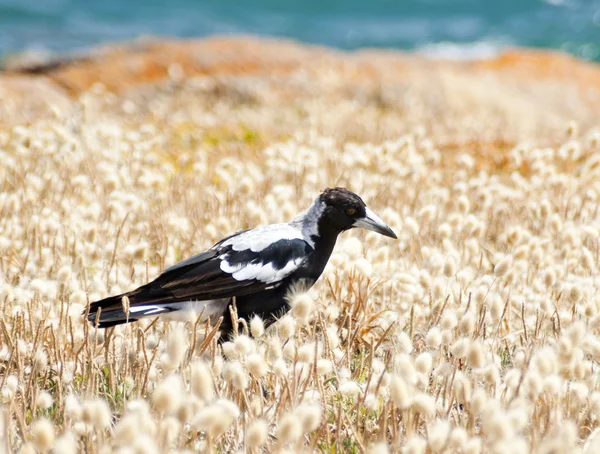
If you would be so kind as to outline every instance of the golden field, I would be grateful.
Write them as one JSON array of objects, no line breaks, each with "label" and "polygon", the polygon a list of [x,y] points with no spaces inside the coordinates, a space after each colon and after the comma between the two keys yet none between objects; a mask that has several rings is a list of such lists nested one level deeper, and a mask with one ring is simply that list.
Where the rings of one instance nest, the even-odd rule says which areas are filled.
[{"label": "golden field", "polygon": [[[439,63],[404,55],[342,54],[299,46],[256,43],[227,51],[210,71],[191,73],[185,61],[168,61],[166,74],[117,85],[121,72],[95,73],[84,60],[41,75],[6,73],[0,79],[5,101],[0,109],[0,324],[0,452],[110,453],[196,452],[459,453],[594,453],[600,451],[598,424],[600,416],[600,297],[597,280],[600,249],[600,131],[597,118],[596,66],[569,60],[570,74],[519,76],[517,67],[542,58],[525,54],[523,62]],[[322,278],[313,289],[292,299],[293,310],[267,330],[255,319],[232,340],[218,345],[212,330],[193,317],[183,321],[146,320],[104,331],[87,324],[82,315],[88,302],[137,287],[177,261],[202,251],[233,231],[289,219],[308,206],[323,188],[339,185],[357,192],[400,236],[397,241],[353,230],[342,235]],[[261,45],[282,64],[226,66],[238,56],[256,55]],[[552,61],[566,69],[562,55]]]}]

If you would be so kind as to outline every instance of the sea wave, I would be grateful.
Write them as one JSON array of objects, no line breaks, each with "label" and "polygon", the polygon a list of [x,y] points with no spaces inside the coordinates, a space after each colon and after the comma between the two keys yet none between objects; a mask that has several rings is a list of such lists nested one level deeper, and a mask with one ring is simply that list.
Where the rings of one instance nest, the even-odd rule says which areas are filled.
[{"label": "sea wave", "polygon": [[421,54],[428,58],[435,60],[443,60],[464,61],[491,58],[497,56],[501,51],[515,45],[505,40],[484,40],[468,43],[445,42],[430,43],[419,46],[415,51]]}]

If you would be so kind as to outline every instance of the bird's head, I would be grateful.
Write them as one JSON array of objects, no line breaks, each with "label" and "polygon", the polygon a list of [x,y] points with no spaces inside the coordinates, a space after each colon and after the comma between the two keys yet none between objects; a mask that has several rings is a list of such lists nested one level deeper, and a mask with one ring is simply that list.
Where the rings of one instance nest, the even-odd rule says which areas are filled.
[{"label": "bird's head", "polygon": [[319,200],[324,204],[323,214],[332,225],[341,232],[353,228],[363,228],[396,239],[396,235],[384,221],[367,207],[363,200],[356,194],[344,188],[337,187],[327,189],[319,196]]}]

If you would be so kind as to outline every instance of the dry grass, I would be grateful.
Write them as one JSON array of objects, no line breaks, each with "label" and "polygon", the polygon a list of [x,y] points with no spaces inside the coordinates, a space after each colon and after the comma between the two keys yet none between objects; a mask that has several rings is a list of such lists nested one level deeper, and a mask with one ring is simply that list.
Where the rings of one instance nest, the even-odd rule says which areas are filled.
[{"label": "dry grass", "polygon": [[[213,124],[209,115],[194,123],[176,120],[176,111],[142,126],[96,110],[97,95],[84,94],[80,110],[66,122],[44,121],[0,132],[0,386],[3,400],[1,442],[8,452],[267,452],[527,453],[598,452],[600,329],[600,298],[597,281],[600,228],[598,209],[600,186],[599,136],[570,129],[563,146],[552,150],[521,146],[491,159],[495,150],[440,152],[424,131],[378,144],[350,142],[318,134],[310,126],[311,114],[295,135],[283,137],[242,126],[252,109],[229,110],[221,105],[212,106],[217,115],[231,114],[232,125]],[[344,233],[321,280],[309,293],[296,296],[293,311],[265,334],[258,319],[243,327],[234,341],[218,346],[210,328],[191,320],[174,322],[148,320],[104,332],[86,324],[81,314],[89,301],[134,287],[157,275],[162,268],[204,249],[231,231],[288,219],[311,202],[322,188],[343,184],[362,195],[399,235],[398,242],[359,232]]]}]

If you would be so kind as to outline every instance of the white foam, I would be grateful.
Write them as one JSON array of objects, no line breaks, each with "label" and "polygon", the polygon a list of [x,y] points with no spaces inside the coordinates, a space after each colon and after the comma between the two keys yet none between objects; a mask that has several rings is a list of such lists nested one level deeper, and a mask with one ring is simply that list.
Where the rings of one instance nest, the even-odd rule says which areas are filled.
[{"label": "white foam", "polygon": [[421,54],[430,59],[435,60],[466,61],[483,59],[496,57],[503,50],[510,46],[510,43],[504,41],[488,40],[483,40],[470,43],[442,42],[426,44],[418,48],[416,52]]}]

